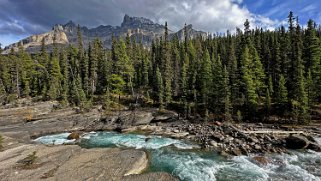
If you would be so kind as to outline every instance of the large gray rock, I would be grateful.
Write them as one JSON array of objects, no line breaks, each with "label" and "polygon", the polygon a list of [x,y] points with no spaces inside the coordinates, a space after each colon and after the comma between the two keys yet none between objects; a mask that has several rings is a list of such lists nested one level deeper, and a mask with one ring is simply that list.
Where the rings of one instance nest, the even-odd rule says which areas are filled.
[{"label": "large gray rock", "polygon": [[162,122],[175,121],[177,120],[179,116],[178,113],[177,113],[173,111],[165,110],[161,110],[163,111],[160,111],[156,113],[155,112],[155,117],[153,121],[154,122]]},{"label": "large gray rock", "polygon": [[306,137],[298,135],[292,135],[290,136],[285,139],[286,141],[286,147],[290,149],[303,149],[307,148],[310,143],[308,139]]},{"label": "large gray rock", "polygon": [[148,165],[148,161],[146,153],[142,151],[136,150],[129,150],[109,149],[97,149],[83,150],[81,154],[76,155],[71,159],[70,159],[60,167],[58,168],[56,176],[57,180],[65,180],[72,177],[72,180],[86,180],[90,179],[101,180],[118,180],[123,177],[128,175],[137,174],[141,173]]},{"label": "large gray rock", "polygon": [[[133,174],[140,174],[148,165],[148,161],[146,153],[144,151],[136,150],[123,150],[115,148],[111,149],[107,148],[91,149],[83,149],[78,146],[73,145],[65,146],[58,146],[50,147],[42,145],[33,145],[25,144],[0,152],[0,177],[2,181],[17,180],[120,180]],[[27,169],[24,168],[19,161],[25,158],[36,150],[36,155],[37,157],[33,165]],[[142,177],[142,181],[151,177]]]},{"label": "large gray rock", "polygon": [[154,118],[151,112],[147,112],[139,111],[134,113],[134,118],[133,125],[135,126],[142,125],[146,125],[150,124],[150,123]]},{"label": "large gray rock", "polygon": [[321,152],[321,146],[317,143],[311,143],[305,148],[308,149],[318,152]]},{"label": "large gray rock", "polygon": [[141,111],[126,111],[122,112],[118,119],[118,122],[123,128],[131,126],[148,125],[154,118],[151,112]]}]

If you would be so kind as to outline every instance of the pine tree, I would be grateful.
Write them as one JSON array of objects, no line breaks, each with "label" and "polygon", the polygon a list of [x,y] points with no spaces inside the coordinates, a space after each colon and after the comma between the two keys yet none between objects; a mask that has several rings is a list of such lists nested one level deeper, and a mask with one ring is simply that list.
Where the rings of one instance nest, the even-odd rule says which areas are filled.
[{"label": "pine tree", "polygon": [[231,121],[232,119],[232,105],[230,99],[231,96],[229,82],[229,75],[226,66],[224,66],[223,75],[223,87],[224,93],[223,97],[224,105],[224,112],[223,112],[225,116],[224,117],[225,121]]},{"label": "pine tree", "polygon": [[277,97],[276,102],[280,105],[286,106],[288,103],[288,92],[286,86],[286,82],[284,77],[281,73],[278,87]]},{"label": "pine tree", "polygon": [[142,64],[142,85],[146,87],[147,85],[148,87],[149,81],[149,77],[150,63],[147,55],[145,54],[143,55]]},{"label": "pine tree", "polygon": [[211,91],[212,81],[212,66],[209,53],[207,49],[206,48],[204,56],[202,60],[201,68],[200,73],[200,78],[201,90],[202,102],[206,112],[208,108],[208,101],[209,95]]},{"label": "pine tree", "polygon": [[211,76],[212,80],[212,84],[208,85],[206,85],[211,91],[211,95],[212,99],[211,102],[211,107],[215,108],[214,109],[215,114],[220,115],[221,113],[221,109],[224,104],[225,100],[225,94],[223,90],[225,89],[224,84],[224,77],[221,59],[219,55],[217,59],[215,59],[213,55],[212,61],[213,63],[212,70],[212,74]]},{"label": "pine tree", "polygon": [[228,72],[230,77],[229,77],[231,88],[231,100],[232,104],[237,104],[237,101],[239,97],[239,75],[238,64],[235,53],[235,49],[232,41],[229,44],[228,54],[227,67]]},{"label": "pine tree", "polygon": [[187,115],[188,113],[187,107],[188,105],[187,101],[188,91],[188,74],[187,72],[189,64],[189,58],[187,54],[188,53],[184,53],[183,66],[182,64],[181,73],[180,87],[181,89],[181,96],[184,106],[184,110],[185,116],[189,116]]},{"label": "pine tree", "polygon": [[272,76],[270,75],[269,74],[268,85],[269,94],[273,96],[274,92],[274,89],[273,86],[274,88],[273,83]]},{"label": "pine tree", "polygon": [[270,91],[268,87],[266,90],[265,105],[266,113],[268,117],[270,115],[271,107],[271,100]]},{"label": "pine tree", "polygon": [[179,82],[179,78],[181,70],[181,66],[180,61],[181,61],[179,49],[180,45],[179,43],[178,36],[175,36],[173,39],[171,45],[172,43],[171,53],[172,51],[171,57],[174,69],[173,72],[173,91],[174,96],[178,96],[180,87],[178,86],[180,86]]},{"label": "pine tree", "polygon": [[315,86],[313,80],[311,72],[311,70],[309,70],[308,73],[306,80],[306,89],[308,101],[308,106],[311,107],[314,105],[316,98],[316,94],[314,90]]},{"label": "pine tree", "polygon": [[54,50],[53,54],[51,58],[51,68],[49,73],[50,73],[49,87],[48,92],[48,97],[52,100],[56,100],[60,95],[61,86],[60,81],[62,77],[61,72],[60,66],[59,63],[58,52],[57,48],[54,48]]},{"label": "pine tree", "polygon": [[[251,73],[253,74],[252,77],[254,79],[254,83],[256,88],[256,90],[255,90],[258,97],[258,101],[260,101],[261,95],[264,94],[264,89],[266,88],[265,83],[265,75],[262,63],[261,62],[258,54],[256,50],[254,48],[254,52],[252,56],[254,56],[253,65],[252,69],[250,68]],[[272,84],[271,85],[271,89],[273,89]],[[272,91],[273,93],[273,90]]]},{"label": "pine tree", "polygon": [[[321,48],[320,41],[316,34],[316,31],[314,23],[312,20],[309,20],[308,25],[308,27],[305,34],[304,45],[303,55],[305,67],[305,71],[308,72],[309,69],[311,74],[311,76],[310,74],[313,84],[311,84],[309,91],[309,95],[312,96],[319,96],[321,95],[319,89],[320,91],[321,85]],[[315,97],[311,97],[311,100],[317,98]],[[309,102],[312,103],[314,102]]]},{"label": "pine tree", "polygon": [[69,84],[69,69],[67,53],[65,50],[63,50],[60,55],[59,62],[59,66],[60,64],[62,78],[61,81],[61,88],[60,93],[61,91],[61,100],[63,105],[64,105],[68,104],[68,100]]},{"label": "pine tree", "polygon": [[163,51],[162,49],[163,55],[163,67],[164,73],[163,71],[164,78],[164,82],[165,86],[164,88],[165,104],[167,105],[171,102],[172,98],[172,81],[173,77],[172,68],[173,65],[172,64],[170,51],[171,47],[170,43],[168,40],[168,31],[167,22],[165,22],[165,27],[164,40]]},{"label": "pine tree", "polygon": [[124,87],[126,84],[127,83],[123,80],[122,76],[121,76],[117,74],[112,74],[109,80],[110,84],[111,92],[114,94],[120,95],[119,96],[123,94]]},{"label": "pine tree", "polygon": [[106,87],[108,87],[109,82],[108,80],[111,75],[111,63],[112,63],[109,59],[108,55],[110,55],[110,52],[106,53],[102,53],[101,56],[102,56],[98,62],[98,66],[97,75],[98,76],[97,91],[99,93],[104,93],[106,89]]},{"label": "pine tree", "polygon": [[307,95],[305,89],[305,82],[303,65],[302,56],[302,47],[301,30],[300,26],[297,22],[297,26],[295,34],[294,45],[294,60],[292,70],[293,68],[293,76],[292,74],[293,80],[293,89],[291,94],[292,102],[291,100],[292,106],[292,111],[294,119],[300,122],[300,123],[304,123],[307,119],[308,100]]},{"label": "pine tree", "polygon": [[97,39],[95,39],[92,46],[90,44],[89,47],[88,51],[89,57],[89,72],[88,76],[89,82],[89,86],[88,84],[89,89],[88,93],[91,97],[96,91],[97,81],[97,68],[98,64],[99,48],[99,40]]},{"label": "pine tree", "polygon": [[114,46],[114,51],[112,56],[115,63],[114,66],[115,68],[114,73],[115,73],[121,76],[123,80],[125,80],[128,89],[132,94],[133,96],[134,92],[133,87],[133,83],[134,71],[133,62],[131,62],[126,52],[126,46],[123,40],[120,38],[119,42],[117,42]]},{"label": "pine tree", "polygon": [[258,97],[257,93],[256,92],[256,87],[253,76],[253,73],[251,69],[253,62],[250,57],[249,48],[246,46],[244,49],[242,56],[242,71],[244,88],[248,106],[252,106],[256,107],[258,103],[257,101]]},{"label": "pine tree", "polygon": [[77,58],[79,62],[80,71],[80,75],[82,82],[82,87],[86,95],[90,94],[89,93],[89,56],[88,54],[85,54],[83,42],[83,39],[80,25],[78,25],[77,28],[77,33],[78,49],[78,53]]},{"label": "pine tree", "polygon": [[[31,91],[30,88],[30,79],[34,76],[32,75],[33,71],[33,64],[31,58],[24,50],[24,49],[20,43],[19,50],[19,54],[18,52],[20,68],[21,84],[21,95],[24,97],[28,97]],[[27,74],[28,72],[28,76]]]},{"label": "pine tree", "polygon": [[164,107],[163,96],[164,96],[163,94],[164,90],[163,83],[163,79],[160,71],[158,67],[157,67],[156,71],[156,75],[157,89],[157,95],[158,101],[160,105],[160,109],[163,109]]}]

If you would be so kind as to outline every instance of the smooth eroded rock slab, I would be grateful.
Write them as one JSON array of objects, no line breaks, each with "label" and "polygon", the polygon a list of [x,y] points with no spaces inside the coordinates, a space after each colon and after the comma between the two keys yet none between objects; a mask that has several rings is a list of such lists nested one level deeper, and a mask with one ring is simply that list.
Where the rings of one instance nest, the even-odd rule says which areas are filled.
[{"label": "smooth eroded rock slab", "polygon": [[[134,174],[138,174],[145,170],[148,165],[148,161],[146,153],[144,151],[131,149],[127,150],[123,150],[116,148],[108,148],[86,149],[81,148],[75,145],[53,146],[36,145],[28,144],[25,144],[0,152],[0,177],[2,181],[17,180],[97,180],[122,180],[127,176]],[[31,166],[26,167],[18,162],[34,152],[36,150],[36,157],[34,164]]]}]

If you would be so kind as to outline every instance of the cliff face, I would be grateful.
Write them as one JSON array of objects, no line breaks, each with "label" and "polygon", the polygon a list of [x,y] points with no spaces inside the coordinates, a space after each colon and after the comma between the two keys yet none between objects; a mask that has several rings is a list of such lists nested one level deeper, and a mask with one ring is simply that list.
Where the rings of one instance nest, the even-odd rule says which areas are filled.
[{"label": "cliff face", "polygon": [[[131,17],[125,14],[123,21],[120,26],[112,26],[108,25],[106,26],[101,25],[95,28],[90,29],[86,27],[81,27],[81,29],[85,46],[89,46],[87,45],[96,38],[99,38],[103,43],[105,48],[111,48],[112,36],[125,38],[129,33],[129,36],[137,41],[141,41],[145,46],[149,46],[154,39],[163,36],[165,27],[150,20],[142,17]],[[17,52],[19,44],[20,44],[24,47],[26,51],[33,52],[37,52],[40,48],[44,38],[45,44],[49,49],[54,42],[54,39],[56,39],[56,43],[63,46],[66,46],[70,44],[74,45],[77,44],[77,26],[74,22],[70,21],[64,25],[55,25],[50,32],[37,35],[33,35],[27,38],[6,47],[4,53],[9,53],[12,48]],[[191,25],[187,25],[187,31],[190,38],[194,38],[197,36],[207,37],[207,34],[203,32],[194,30]],[[169,31],[169,36],[172,38],[177,34],[180,40],[184,40],[184,29],[177,32]]]},{"label": "cliff face", "polygon": [[56,25],[52,30],[46,33],[41,34],[37,35],[33,35],[29,37],[11,45],[5,48],[4,53],[9,53],[13,47],[14,51],[18,51],[20,43],[22,45],[25,50],[30,51],[36,50],[40,48],[44,39],[45,45],[50,45],[54,43],[54,39],[56,39],[55,42],[59,44],[68,44],[70,43],[66,34],[64,31],[63,27],[60,25]]}]

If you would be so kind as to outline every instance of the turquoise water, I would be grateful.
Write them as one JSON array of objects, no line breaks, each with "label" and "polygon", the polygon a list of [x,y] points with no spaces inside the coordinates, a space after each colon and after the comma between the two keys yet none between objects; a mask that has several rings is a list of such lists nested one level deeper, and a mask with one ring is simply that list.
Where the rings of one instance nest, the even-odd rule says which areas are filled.
[{"label": "turquoise water", "polygon": [[[220,180],[224,181],[248,180],[262,181],[269,180],[294,180],[321,181],[321,154],[312,151],[304,152],[291,152],[291,154],[275,154],[266,156],[271,162],[267,165],[263,166],[255,162],[251,156],[240,156],[227,159],[220,156],[215,153],[203,151],[197,145],[179,140],[157,136],[153,136],[133,134],[122,134],[111,132],[92,132],[84,135],[81,139],[80,146],[88,148],[101,147],[116,147],[142,149],[147,150],[150,156],[150,166],[148,171],[164,171],[170,173],[175,176],[184,181],[207,181]],[[68,133],[40,137],[34,141],[44,144],[56,144],[73,143],[67,139]]]}]

